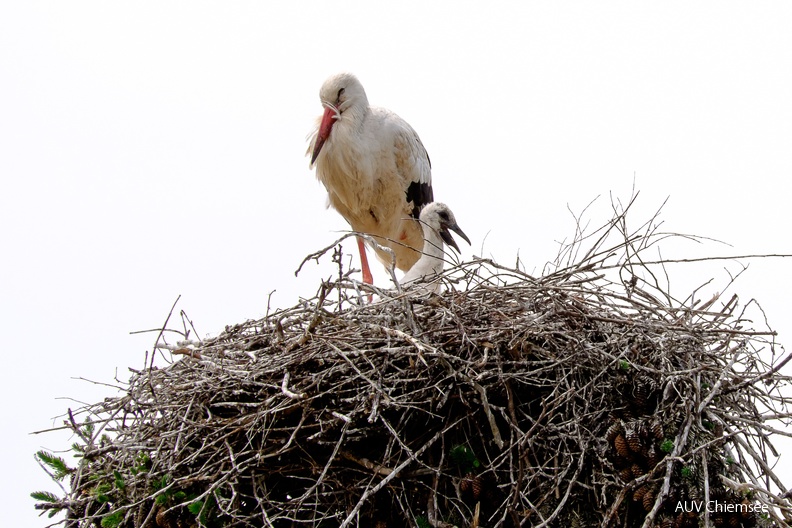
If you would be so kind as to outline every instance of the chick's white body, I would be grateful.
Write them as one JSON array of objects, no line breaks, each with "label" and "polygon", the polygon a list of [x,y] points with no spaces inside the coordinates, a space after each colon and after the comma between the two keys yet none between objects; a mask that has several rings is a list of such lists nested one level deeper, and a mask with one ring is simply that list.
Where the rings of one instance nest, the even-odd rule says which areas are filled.
[{"label": "chick's white body", "polygon": [[448,231],[449,228],[469,242],[468,238],[459,227],[452,211],[443,203],[434,202],[426,206],[420,213],[420,220],[423,229],[424,243],[421,257],[411,269],[405,274],[400,283],[405,288],[412,288],[420,284],[425,284],[420,287],[422,292],[438,292],[440,287],[440,281],[432,281],[443,272],[446,254],[444,250],[444,242],[459,250]]}]

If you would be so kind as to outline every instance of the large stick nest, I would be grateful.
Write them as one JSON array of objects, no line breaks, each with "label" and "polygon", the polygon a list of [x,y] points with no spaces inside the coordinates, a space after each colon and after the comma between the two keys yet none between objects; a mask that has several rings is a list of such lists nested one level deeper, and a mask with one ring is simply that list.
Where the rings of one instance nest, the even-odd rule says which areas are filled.
[{"label": "large stick nest", "polygon": [[[342,267],[338,249],[339,276],[323,282],[316,297],[261,319],[229,327],[214,339],[166,342],[162,331],[156,346],[166,354],[167,366],[134,371],[124,394],[84,408],[85,424],[70,416],[66,423],[80,436],[78,468],[70,471],[70,488],[63,500],[40,507],[66,509],[68,526],[175,527],[289,526],[364,527],[525,526],[785,526],[789,504],[785,487],[771,469],[776,453],[771,441],[788,418],[789,379],[778,371],[789,360],[768,329],[756,330],[736,296],[677,300],[663,286],[669,261],[645,262],[650,248],[668,235],[658,232],[655,217],[635,231],[628,230],[626,211],[616,208],[613,220],[593,234],[579,233],[540,278],[481,259],[453,266],[446,274],[444,295],[415,296],[377,290],[374,303]],[[690,512],[680,511],[679,504],[723,505]]]}]

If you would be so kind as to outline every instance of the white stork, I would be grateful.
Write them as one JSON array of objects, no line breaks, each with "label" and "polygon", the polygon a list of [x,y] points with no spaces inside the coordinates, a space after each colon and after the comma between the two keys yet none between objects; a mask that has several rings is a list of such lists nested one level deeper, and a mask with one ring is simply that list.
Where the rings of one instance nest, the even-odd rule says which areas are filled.
[{"label": "white stork", "polygon": [[[405,271],[411,268],[420,257],[419,251],[423,244],[422,229],[416,220],[423,206],[433,201],[430,159],[417,134],[408,123],[391,111],[369,105],[364,88],[354,75],[342,72],[327,79],[320,89],[320,99],[325,110],[311,138],[307,154],[311,156],[311,167],[315,166],[317,178],[323,183],[328,193],[329,204],[346,219],[354,231],[372,235],[379,244],[388,247],[395,253],[395,267]],[[373,283],[362,238],[358,238],[364,282]],[[377,256],[385,265],[390,266],[391,256],[378,250]]]},{"label": "white stork", "polygon": [[[435,202],[424,207],[420,214],[420,219],[423,229],[424,243],[422,255],[413,267],[409,269],[400,282],[403,287],[408,288],[419,282],[429,281],[442,272],[444,265],[444,257],[443,242],[460,252],[459,248],[448,229],[452,230],[470,244],[470,240],[460,228],[457,223],[454,215],[446,204]],[[421,291],[432,292],[437,292],[440,286],[439,282],[431,283]]]}]

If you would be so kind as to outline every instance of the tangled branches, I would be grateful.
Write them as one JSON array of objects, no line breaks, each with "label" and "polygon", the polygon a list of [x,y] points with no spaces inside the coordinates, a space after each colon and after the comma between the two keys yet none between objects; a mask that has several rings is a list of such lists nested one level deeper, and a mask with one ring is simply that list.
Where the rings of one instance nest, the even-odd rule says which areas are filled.
[{"label": "tangled branches", "polygon": [[660,282],[662,263],[645,261],[646,250],[664,237],[651,221],[635,231],[627,230],[625,210],[591,236],[580,233],[562,252],[555,266],[538,278],[482,258],[457,265],[446,272],[444,295],[420,296],[376,290],[376,303],[361,302],[366,293],[340,269],[338,279],[323,283],[316,297],[262,319],[233,326],[212,340],[157,344],[177,359],[166,366],[135,371],[124,395],[84,408],[88,426],[68,421],[83,439],[78,468],[66,471],[72,483],[67,497],[42,503],[39,507],[67,510],[66,526],[168,527],[218,526],[472,526],[785,526],[790,506],[783,483],[771,470],[772,436],[789,434],[778,426],[789,418],[788,378],[779,371],[788,360],[770,330],[755,330],[738,298],[676,301]]}]

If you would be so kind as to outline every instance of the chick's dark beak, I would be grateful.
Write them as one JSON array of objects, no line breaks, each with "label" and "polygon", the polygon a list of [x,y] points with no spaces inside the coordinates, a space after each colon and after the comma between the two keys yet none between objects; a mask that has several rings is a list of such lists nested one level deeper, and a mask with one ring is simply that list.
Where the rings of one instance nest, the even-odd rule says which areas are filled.
[{"label": "chick's dark beak", "polygon": [[457,253],[461,253],[461,251],[454,239],[448,230],[452,230],[468,243],[470,246],[471,244],[469,239],[457,224],[451,225],[444,225],[440,231],[440,235],[444,242],[450,247],[455,249]]}]

